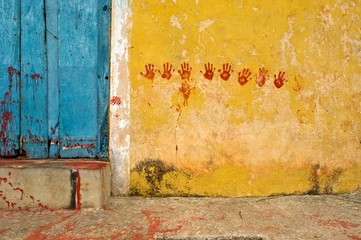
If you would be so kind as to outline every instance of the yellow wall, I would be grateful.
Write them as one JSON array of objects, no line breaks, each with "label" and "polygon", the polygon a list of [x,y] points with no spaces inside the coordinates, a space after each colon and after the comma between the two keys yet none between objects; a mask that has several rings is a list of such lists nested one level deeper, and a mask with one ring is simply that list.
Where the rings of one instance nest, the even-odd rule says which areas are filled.
[{"label": "yellow wall", "polygon": [[[256,196],[277,194],[328,193],[351,192],[361,190],[361,1],[326,0],[279,1],[223,0],[135,0],[130,2],[132,13],[130,20],[129,66],[131,93],[130,97],[131,105],[130,153],[131,161],[130,189],[132,194],[151,195]],[[205,69],[210,62],[215,69],[213,79],[209,81]],[[224,64],[231,65],[230,78],[218,71]],[[280,74],[285,80],[283,86],[276,87],[274,81]],[[182,63],[185,69],[192,68],[189,77],[182,74]],[[164,73],[164,67],[169,68],[172,63],[171,77]],[[251,72],[246,83],[241,78],[244,68],[246,77]],[[266,79],[264,86],[261,79]]]}]

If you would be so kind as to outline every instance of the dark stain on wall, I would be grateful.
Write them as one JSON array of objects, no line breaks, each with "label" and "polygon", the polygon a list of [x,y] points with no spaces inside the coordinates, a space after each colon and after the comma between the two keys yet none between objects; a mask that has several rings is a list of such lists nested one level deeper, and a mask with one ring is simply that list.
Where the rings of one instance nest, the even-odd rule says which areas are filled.
[{"label": "dark stain on wall", "polygon": [[[165,174],[176,170],[173,166],[165,164],[162,160],[158,159],[145,159],[137,164],[137,165],[132,171],[138,172],[140,174],[144,174],[147,181],[150,187],[149,196],[155,196],[159,194],[159,185],[161,181],[162,181]],[[131,195],[139,195],[138,191],[135,189],[131,189],[130,192]]]},{"label": "dark stain on wall", "polygon": [[327,176],[327,180],[325,184],[324,191],[324,193],[329,194],[333,193],[333,185],[338,182],[339,179],[343,171],[342,169],[335,169]]},{"label": "dark stain on wall", "polygon": [[[338,168],[332,170],[326,167],[320,167],[319,163],[314,165],[312,165],[311,170],[311,175],[310,179],[311,187],[309,191],[305,193],[308,194],[312,195],[325,194],[332,194],[334,185],[338,182],[341,175],[342,175],[343,171],[342,169]],[[320,180],[323,179],[322,181]]]},{"label": "dark stain on wall", "polygon": [[320,165],[318,164],[314,164],[316,165],[312,165],[311,170],[311,174],[310,179],[309,179],[311,183],[311,187],[307,194],[314,195],[315,195],[319,194],[320,190],[320,185],[319,181],[318,172],[320,168]]}]

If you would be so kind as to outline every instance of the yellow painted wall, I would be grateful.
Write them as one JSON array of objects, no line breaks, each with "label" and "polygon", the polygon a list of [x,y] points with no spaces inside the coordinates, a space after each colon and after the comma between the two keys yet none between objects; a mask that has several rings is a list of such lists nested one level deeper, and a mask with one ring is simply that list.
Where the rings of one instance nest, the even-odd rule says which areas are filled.
[{"label": "yellow painted wall", "polygon": [[[266,1],[235,0],[134,0],[130,2],[131,11],[129,32],[129,60],[131,103],[130,155],[131,159],[130,193],[144,195],[239,196],[262,196],[276,194],[333,193],[360,191],[361,183],[361,2],[341,0]],[[214,77],[209,81],[210,75],[205,68],[214,70]],[[223,71],[223,63],[226,71],[231,67],[230,78]]]}]

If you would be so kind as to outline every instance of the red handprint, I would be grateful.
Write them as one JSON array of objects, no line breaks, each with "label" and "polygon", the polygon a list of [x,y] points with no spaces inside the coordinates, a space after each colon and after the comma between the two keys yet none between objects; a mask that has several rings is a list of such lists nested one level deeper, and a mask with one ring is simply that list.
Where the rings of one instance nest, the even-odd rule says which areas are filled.
[{"label": "red handprint", "polygon": [[[204,77],[209,80],[212,80],[214,75],[215,68],[213,68],[213,64],[212,64],[208,62],[208,64],[205,64],[205,70],[206,70],[204,74]],[[200,72],[203,74],[203,73],[201,70]]]},{"label": "red handprint", "polygon": [[192,67],[189,67],[189,64],[184,62],[185,63],[181,64],[181,70],[178,70],[179,73],[181,77],[181,79],[189,79],[191,75]]},{"label": "red handprint", "polygon": [[286,80],[285,72],[281,72],[281,70],[278,75],[279,76],[274,75],[274,84],[277,88],[281,88]]},{"label": "red handprint", "polygon": [[164,70],[163,75],[159,69],[159,73],[161,73],[163,79],[164,78],[168,80],[172,77],[172,64],[171,64],[167,62],[168,63],[164,63],[163,66]]},{"label": "red handprint", "polygon": [[243,69],[242,74],[240,71],[238,74],[238,83],[239,81],[240,85],[244,85],[253,78],[249,78],[251,74],[252,73],[248,70],[250,69]]},{"label": "red handprint", "polygon": [[230,64],[226,63],[227,64],[223,64],[223,72],[221,69],[217,70],[221,73],[220,76],[224,81],[226,81],[230,78],[231,66]]},{"label": "red handprint", "polygon": [[269,79],[268,70],[267,70],[263,67],[261,68],[259,68],[259,74],[256,78],[256,82],[260,87],[264,85],[267,80]]},{"label": "red handprint", "polygon": [[155,75],[155,71],[154,66],[153,64],[147,64],[149,65],[145,65],[146,73],[141,73],[143,72],[139,73],[144,76],[146,78],[150,80],[153,80]]}]

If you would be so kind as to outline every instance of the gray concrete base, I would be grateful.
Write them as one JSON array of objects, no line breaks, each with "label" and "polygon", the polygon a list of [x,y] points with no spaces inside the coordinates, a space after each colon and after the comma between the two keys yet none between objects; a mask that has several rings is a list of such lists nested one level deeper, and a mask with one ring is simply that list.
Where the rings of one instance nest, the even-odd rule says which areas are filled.
[{"label": "gray concrete base", "polygon": [[108,162],[85,161],[76,159],[71,161],[35,160],[20,160],[0,159],[0,209],[28,209],[33,208],[56,209],[103,208],[107,203],[110,196],[110,168]]}]

